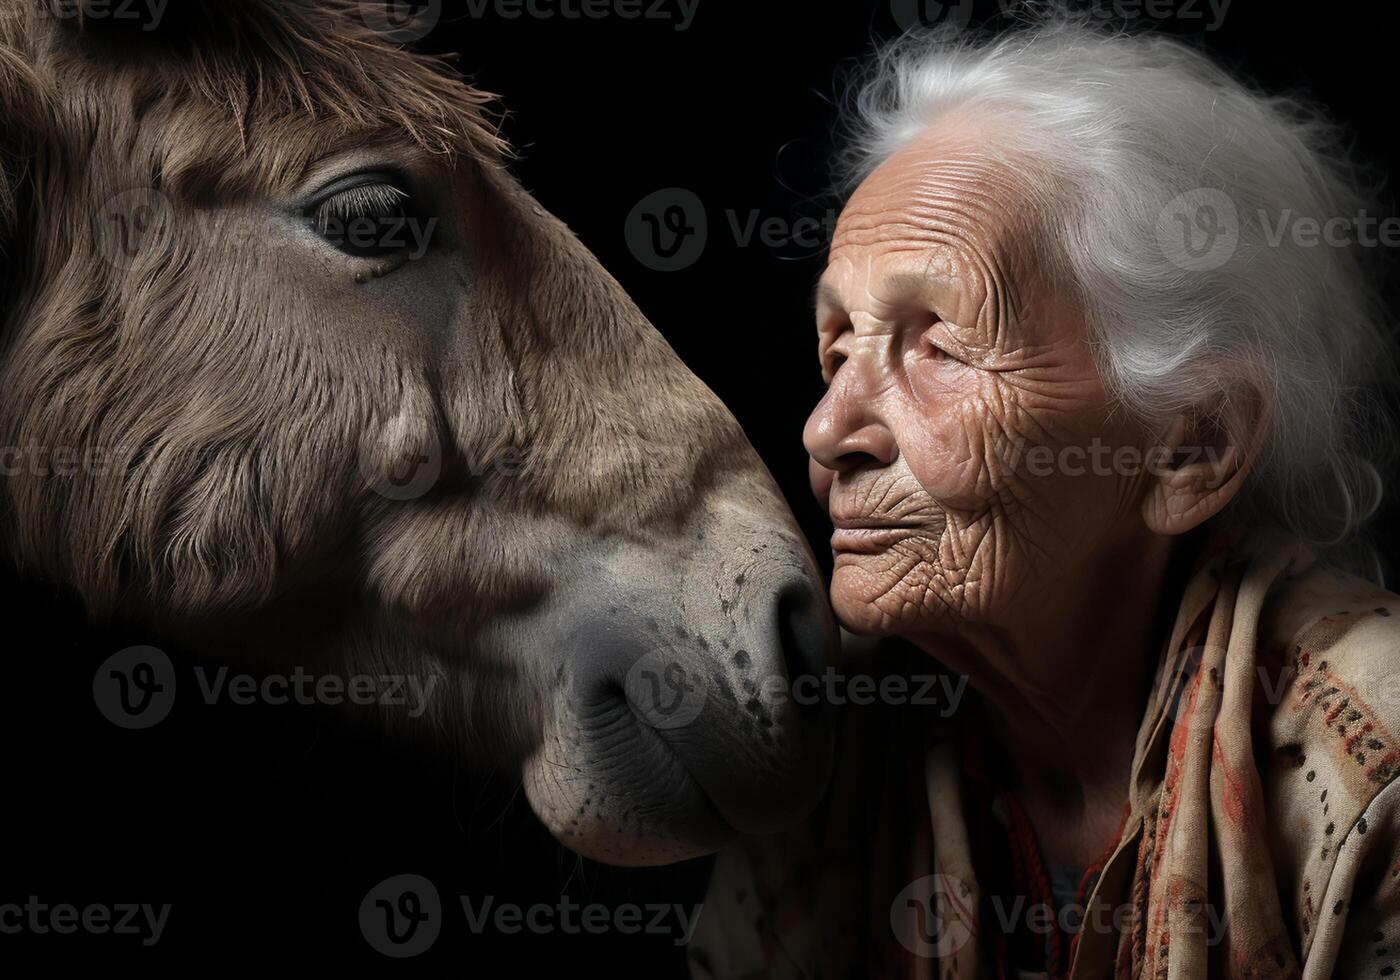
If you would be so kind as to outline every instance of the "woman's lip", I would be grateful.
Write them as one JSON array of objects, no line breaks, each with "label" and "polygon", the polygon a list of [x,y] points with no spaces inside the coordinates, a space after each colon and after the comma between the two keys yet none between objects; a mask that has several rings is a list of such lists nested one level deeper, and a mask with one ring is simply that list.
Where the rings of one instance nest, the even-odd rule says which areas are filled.
[{"label": "woman's lip", "polygon": [[872,554],[884,551],[891,545],[918,532],[919,528],[912,525],[896,525],[841,522],[834,531],[831,538],[831,547],[834,552],[842,552]]}]

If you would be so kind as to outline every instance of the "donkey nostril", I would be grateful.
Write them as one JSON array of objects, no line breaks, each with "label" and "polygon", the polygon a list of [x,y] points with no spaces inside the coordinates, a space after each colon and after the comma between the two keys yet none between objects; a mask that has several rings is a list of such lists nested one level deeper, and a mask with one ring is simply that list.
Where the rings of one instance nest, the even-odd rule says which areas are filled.
[{"label": "donkey nostril", "polygon": [[776,603],[777,632],[783,664],[790,682],[802,676],[820,674],[827,664],[834,640],[833,629],[823,596],[806,583],[789,585],[780,592]]}]

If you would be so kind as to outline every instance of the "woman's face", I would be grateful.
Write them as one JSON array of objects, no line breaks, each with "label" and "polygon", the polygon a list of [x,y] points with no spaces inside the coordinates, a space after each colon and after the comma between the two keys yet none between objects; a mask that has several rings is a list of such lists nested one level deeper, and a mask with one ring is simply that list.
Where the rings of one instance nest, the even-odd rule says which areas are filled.
[{"label": "woman's face", "polygon": [[1031,223],[1015,171],[967,137],[929,134],[891,158],[858,189],[841,216],[819,290],[817,313],[821,367],[829,388],[805,426],[812,484],[835,524],[832,600],[840,620],[858,633],[944,633],[965,624],[1042,620],[1065,586],[1083,587],[1082,575],[1103,573],[1103,557],[1128,558],[1147,538],[1140,507],[1148,476],[1142,463],[1146,434],[1114,410],[1093,360],[1080,311],[1050,287],[1035,265]]}]

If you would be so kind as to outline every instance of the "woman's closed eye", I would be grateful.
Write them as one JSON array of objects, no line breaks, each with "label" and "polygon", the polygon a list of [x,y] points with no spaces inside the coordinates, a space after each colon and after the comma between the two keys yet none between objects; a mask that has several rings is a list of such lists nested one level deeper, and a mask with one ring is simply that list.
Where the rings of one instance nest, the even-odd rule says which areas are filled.
[{"label": "woman's closed eye", "polygon": [[968,362],[957,351],[957,344],[949,339],[947,330],[941,327],[942,321],[938,321],[934,327],[924,332],[920,340],[919,349],[924,358],[931,361],[964,364]]},{"label": "woman's closed eye", "polygon": [[925,356],[931,360],[937,361],[956,360],[947,350],[932,339],[925,338]]},{"label": "woman's closed eye", "polygon": [[837,351],[829,351],[823,359],[823,372],[825,380],[828,385],[834,381],[837,373],[846,362],[847,358],[845,354]]},{"label": "woman's closed eye", "polygon": [[416,215],[411,194],[399,179],[387,174],[361,174],[337,181],[322,191],[303,213],[311,229],[328,243],[343,253],[357,258],[380,259],[425,251],[431,237],[432,223],[421,221]]}]

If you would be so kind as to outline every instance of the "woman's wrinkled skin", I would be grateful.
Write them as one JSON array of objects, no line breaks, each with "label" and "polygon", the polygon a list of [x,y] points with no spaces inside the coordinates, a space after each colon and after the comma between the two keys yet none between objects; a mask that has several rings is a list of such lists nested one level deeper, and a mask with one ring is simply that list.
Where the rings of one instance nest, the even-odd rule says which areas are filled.
[{"label": "woman's wrinkled skin", "polygon": [[[1121,816],[1134,738],[1147,686],[1154,626],[1174,541],[1218,512],[1235,493],[1249,465],[1228,433],[1255,432],[1259,425],[1234,398],[1226,426],[1181,420],[1164,432],[1148,431],[1115,406],[1096,366],[1080,307],[1041,270],[1025,177],[972,125],[943,124],[892,156],[856,190],[839,220],[817,301],[820,361],[829,388],[805,427],[812,483],[834,522],[832,601],[840,620],[857,633],[904,636],[969,678],[984,698],[995,737],[1010,756],[1013,779],[1051,862],[1082,868],[1097,855]],[[1164,447],[1181,451],[1166,470],[1112,463]]]}]

